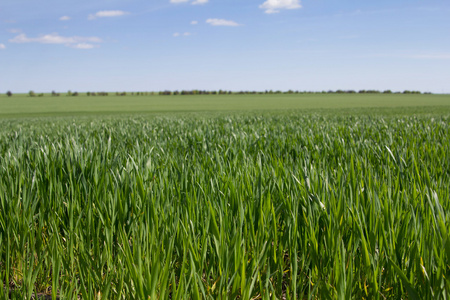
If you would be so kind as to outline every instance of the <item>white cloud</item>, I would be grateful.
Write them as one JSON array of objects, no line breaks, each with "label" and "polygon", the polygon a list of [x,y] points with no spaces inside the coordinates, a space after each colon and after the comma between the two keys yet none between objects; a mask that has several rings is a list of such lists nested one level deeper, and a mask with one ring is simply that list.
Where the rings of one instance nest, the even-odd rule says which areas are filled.
[{"label": "white cloud", "polygon": [[190,1],[188,0],[170,0],[170,3],[184,3]]},{"label": "white cloud", "polygon": [[274,13],[278,13],[283,9],[300,9],[302,6],[300,2],[300,0],[268,0],[258,7],[265,10],[265,13],[271,14]]},{"label": "white cloud", "polygon": [[236,21],[221,19],[207,19],[206,22],[207,23],[213,26],[239,26],[241,25],[235,22]]},{"label": "white cloud", "polygon": [[184,37],[190,36],[193,34],[189,32],[185,32],[181,34],[182,33],[177,32],[173,34],[173,38],[174,37],[186,36]]},{"label": "white cloud", "polygon": [[61,36],[56,33],[50,33],[52,34],[43,35],[33,38],[27,37],[26,34],[22,34],[18,35],[12,39],[9,40],[9,42],[14,43],[30,43],[53,44],[62,44],[69,47],[80,49],[90,49],[96,47],[90,43],[100,43],[103,41],[97,37],[83,37],[77,36],[67,37]]},{"label": "white cloud", "polygon": [[196,0],[191,3],[193,5],[201,5],[205,4],[209,2],[209,0]]},{"label": "white cloud", "polygon": [[6,46],[4,44],[0,44],[0,50],[2,50],[6,49]]},{"label": "white cloud", "polygon": [[78,44],[70,45],[70,47],[77,49],[84,49],[84,50],[88,49],[92,49],[99,46],[91,44],[85,43],[80,43]]},{"label": "white cloud", "polygon": [[58,19],[61,21],[67,21],[71,19],[71,17],[67,16],[63,16]]},{"label": "white cloud", "polygon": [[191,23],[189,24],[193,25],[197,25],[198,23],[198,21],[191,21]]},{"label": "white cloud", "polygon": [[89,15],[88,19],[91,20],[93,20],[97,18],[112,17],[116,17],[123,16],[129,14],[129,13],[124,11],[118,10],[111,10],[109,11],[100,11],[94,14]]}]

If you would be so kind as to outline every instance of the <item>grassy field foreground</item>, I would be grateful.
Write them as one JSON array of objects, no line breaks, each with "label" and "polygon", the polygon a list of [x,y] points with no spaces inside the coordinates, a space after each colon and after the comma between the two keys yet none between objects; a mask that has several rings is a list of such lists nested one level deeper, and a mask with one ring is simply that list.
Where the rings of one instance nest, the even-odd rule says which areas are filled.
[{"label": "grassy field foreground", "polygon": [[131,114],[135,113],[144,114],[184,112],[196,112],[259,111],[272,111],[318,109],[344,109],[367,108],[432,107],[450,107],[450,95],[428,95],[376,94],[298,94],[289,95],[269,94],[267,95],[220,95],[174,96],[90,96],[82,95],[74,97],[62,95],[58,97],[47,95],[43,97],[30,97],[26,95],[15,95],[11,97],[0,96],[0,117],[58,116],[96,114]]},{"label": "grassy field foreground", "polygon": [[393,116],[301,114],[162,117],[72,118],[21,120],[0,120],[0,274],[0,295],[29,299],[34,294],[50,290],[54,297],[93,299],[336,299],[446,299],[450,292],[450,133],[449,111],[430,115],[397,115]]}]

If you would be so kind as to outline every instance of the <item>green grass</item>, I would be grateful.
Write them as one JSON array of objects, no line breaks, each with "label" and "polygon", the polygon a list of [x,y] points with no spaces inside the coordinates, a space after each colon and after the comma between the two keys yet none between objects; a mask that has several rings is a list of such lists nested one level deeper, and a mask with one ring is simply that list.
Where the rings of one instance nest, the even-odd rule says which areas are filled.
[{"label": "green grass", "polygon": [[199,112],[262,111],[286,111],[312,109],[342,109],[369,108],[432,107],[444,107],[450,110],[450,95],[363,95],[359,94],[351,95],[295,94],[293,95],[209,95],[187,96],[111,96],[103,97],[99,96],[91,97],[85,96],[69,97],[65,96],[53,97],[47,95],[43,97],[30,97],[23,95],[15,95],[9,98],[4,95],[0,97],[0,117],[64,116],[76,115],[127,114],[147,114]]},{"label": "green grass", "polygon": [[[395,115],[381,108],[373,115],[371,110],[358,110],[354,113],[300,112],[194,115],[85,117],[0,119],[0,283],[0,295],[11,293],[14,298],[28,298],[51,287],[53,297],[95,299],[351,299],[446,299],[450,292],[450,113],[443,105],[440,111],[433,107],[424,114],[415,114],[415,109],[398,108]],[[305,97],[313,108],[314,98],[342,108],[349,104],[333,102],[341,97]],[[159,101],[162,108],[166,101],[189,101],[189,97],[172,98],[156,97],[141,101]],[[249,99],[275,105],[253,97],[229,98],[194,98],[202,105],[215,99]],[[285,105],[300,102],[303,96],[283,97]],[[349,100],[368,105],[368,99],[385,99],[357,96]],[[131,98],[110,97],[100,101],[138,101]],[[423,106],[423,99],[448,99],[443,96],[418,96]],[[88,98],[62,98],[57,101],[88,101]],[[79,103],[70,108],[57,108],[72,113]],[[239,102],[224,107],[239,109]],[[387,99],[415,99],[401,96]],[[24,98],[20,101],[41,101]]]}]

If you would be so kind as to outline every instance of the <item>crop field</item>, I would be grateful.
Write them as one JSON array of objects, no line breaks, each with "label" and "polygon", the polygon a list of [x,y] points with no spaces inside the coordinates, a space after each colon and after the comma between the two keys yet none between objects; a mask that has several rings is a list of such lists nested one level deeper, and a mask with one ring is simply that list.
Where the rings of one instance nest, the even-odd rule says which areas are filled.
[{"label": "crop field", "polygon": [[[401,94],[399,108],[378,101],[363,105],[338,101],[338,96],[316,101],[328,101],[328,108],[348,107],[354,110],[295,110],[301,108],[321,108],[312,98],[310,107],[293,106],[288,95],[277,108],[285,111],[274,112],[275,105],[268,100],[264,112],[229,112],[219,106],[216,113],[140,115],[131,112],[155,112],[159,109],[123,109],[128,114],[108,115],[107,104],[96,109],[93,103],[85,113],[70,105],[52,110],[41,108],[18,109],[28,101],[57,101],[49,97],[17,100],[15,109],[2,98],[0,105],[4,118],[0,120],[0,298],[29,299],[33,296],[51,295],[54,299],[240,299],[448,299],[450,291],[450,107],[447,96],[421,96],[408,105]],[[235,99],[228,110],[237,110],[245,106]],[[62,97],[58,101],[79,101]],[[247,103],[249,110],[259,105]],[[59,113],[62,117],[42,117]],[[190,101],[188,96],[175,101]],[[379,107],[374,110],[355,107]]]},{"label": "crop field", "polygon": [[377,108],[389,109],[398,108],[450,107],[450,95],[430,95],[424,94],[420,95],[374,94],[293,94],[243,95],[235,94],[231,95],[147,96],[91,96],[81,95],[76,97],[62,95],[56,98],[47,94],[43,97],[30,97],[26,95],[16,95],[9,97],[0,94],[0,118],[5,117],[13,118],[19,117],[54,116],[73,116],[125,114],[156,114],[167,113],[230,112],[277,111],[315,109],[334,109]]}]

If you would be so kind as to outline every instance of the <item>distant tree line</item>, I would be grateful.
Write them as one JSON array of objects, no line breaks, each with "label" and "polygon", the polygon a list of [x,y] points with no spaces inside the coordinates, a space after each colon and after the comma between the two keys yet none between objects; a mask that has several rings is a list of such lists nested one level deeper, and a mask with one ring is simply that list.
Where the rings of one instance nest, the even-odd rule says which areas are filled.
[{"label": "distant tree line", "polygon": [[[179,91],[177,90],[173,91],[165,90],[166,91],[152,92],[115,92],[115,96],[125,96],[129,95],[134,96],[163,95],[222,95],[241,94],[239,95],[248,94],[421,94],[423,92],[406,90],[402,92],[399,91],[395,92],[388,90],[381,91],[377,90],[361,90],[357,91],[353,90],[344,90],[312,91],[305,91],[293,90],[283,91],[279,90],[251,91],[235,91],[217,90],[219,91],[211,90],[212,91],[204,90],[183,90]],[[86,96],[108,96],[111,94],[107,92],[86,92]],[[37,94],[32,90],[27,94],[31,97],[40,97],[44,96],[44,93]],[[79,92],[73,92],[69,90],[66,94],[66,96],[80,96]],[[52,90],[51,96],[55,97],[60,96],[60,94]],[[7,97],[12,97],[14,95],[10,90],[6,92]],[[431,94],[429,91],[422,94]]]},{"label": "distant tree line", "polygon": [[38,96],[39,97],[43,97],[44,95],[44,93],[41,93],[37,94],[33,91],[29,91],[29,93],[28,93],[30,97],[34,97]]},{"label": "distant tree line", "polygon": [[[332,91],[334,90],[322,91],[303,91],[293,90],[283,91],[279,90],[273,91],[274,90],[256,91],[225,91],[223,90],[215,91],[195,90],[169,91],[167,90],[158,92],[158,95],[214,95],[247,94],[423,94],[419,91],[412,91],[406,90],[402,92],[393,92],[390,90],[381,91],[375,90],[361,90],[357,91],[353,90],[340,90]],[[426,94],[432,94],[430,93],[423,93]]]},{"label": "distant tree line", "polygon": [[87,92],[86,95],[89,96],[107,96],[110,94],[107,92]]}]

